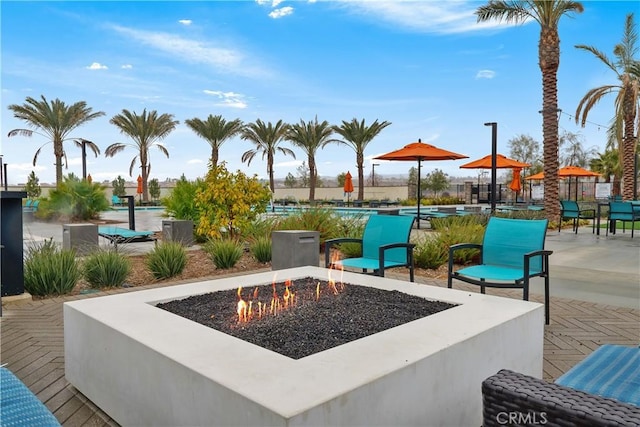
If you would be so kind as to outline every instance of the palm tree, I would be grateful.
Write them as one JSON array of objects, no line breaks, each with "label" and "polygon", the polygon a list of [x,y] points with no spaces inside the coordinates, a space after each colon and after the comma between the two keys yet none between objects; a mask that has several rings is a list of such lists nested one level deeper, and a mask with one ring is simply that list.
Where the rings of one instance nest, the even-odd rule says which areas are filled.
[{"label": "palm tree", "polygon": [[558,31],[558,23],[562,16],[575,12],[581,13],[583,9],[582,4],[574,1],[558,0],[491,0],[485,5],[478,8],[476,12],[478,23],[494,19],[517,23],[532,19],[538,22],[541,28],[538,49],[538,58],[542,76],[543,96],[543,106],[541,111],[543,119],[543,150],[544,172],[544,208],[548,219],[557,220],[559,213],[559,185],[558,170],[559,166],[558,151],[559,140],[558,129],[558,115],[559,111],[557,97],[557,73],[560,61],[560,39]]},{"label": "palm tree", "polygon": [[385,128],[392,123],[385,121],[378,123],[377,119],[369,126],[365,126],[365,120],[363,119],[359,122],[355,117],[351,122],[343,121],[341,126],[333,126],[334,131],[343,137],[345,141],[339,141],[352,147],[356,153],[356,157],[358,173],[358,200],[364,200],[364,151],[367,145]]},{"label": "palm tree", "polygon": [[269,183],[272,194],[274,191],[274,177],[273,166],[275,153],[278,151],[285,155],[290,155],[295,159],[295,153],[291,150],[278,145],[285,137],[289,129],[289,125],[280,120],[274,125],[270,121],[267,125],[261,120],[257,118],[256,122],[247,124],[241,133],[241,138],[254,143],[256,147],[243,153],[241,160],[249,165],[253,159],[258,153],[262,153],[262,158],[267,158],[267,170],[269,178]]},{"label": "palm tree", "polygon": [[614,194],[619,194],[621,171],[619,159],[619,154],[617,149],[606,149],[604,153],[600,153],[598,157],[591,160],[590,165],[591,170],[600,173],[605,179],[607,183],[611,182],[611,176],[614,176],[613,185],[613,190]]},{"label": "palm tree", "polygon": [[576,124],[580,120],[582,126],[585,126],[589,112],[604,96],[610,93],[617,93],[615,100],[615,119],[614,123],[622,157],[623,188],[622,193],[623,199],[630,200],[634,198],[634,183],[636,178],[634,165],[635,153],[637,143],[636,128],[636,121],[640,125],[640,117],[638,113],[640,109],[640,61],[635,57],[638,52],[637,42],[638,38],[634,23],[633,13],[627,15],[622,41],[614,47],[613,54],[617,60],[613,61],[595,47],[577,44],[576,48],[590,52],[599,59],[616,74],[620,84],[605,85],[589,90],[581,100],[576,110]]},{"label": "palm tree", "polygon": [[308,162],[310,184],[309,195],[309,200],[312,204],[315,199],[315,191],[317,180],[317,168],[315,159],[316,151],[325,147],[327,144],[340,141],[330,138],[333,133],[331,125],[326,121],[319,123],[316,115],[315,121],[304,122],[302,119],[299,123],[291,125],[285,137],[288,140],[294,145],[302,149],[307,156]]},{"label": "palm tree", "polygon": [[198,135],[207,141],[211,147],[211,155],[209,167],[213,169],[217,166],[219,158],[219,150],[224,141],[239,134],[243,128],[243,123],[239,118],[228,122],[221,115],[209,115],[206,121],[196,118],[185,120],[186,125],[194,131]]},{"label": "palm tree", "polygon": [[[35,133],[50,140],[37,149],[33,159],[34,167],[42,148],[49,143],[53,144],[56,172],[56,186],[60,186],[63,182],[62,169],[62,160],[64,156],[66,165],[66,154],[63,145],[64,141],[70,140],[69,134],[80,126],[94,119],[105,115],[105,112],[92,112],[92,108],[86,106],[86,102],[81,101],[68,106],[57,98],[49,103],[43,95],[40,100],[28,97],[23,105],[12,104],[7,107],[13,112],[15,118],[25,121],[31,129],[15,129],[8,132],[8,137],[19,135],[30,137]],[[87,145],[95,152],[99,149],[95,144],[91,143]]]},{"label": "palm tree", "polygon": [[124,109],[120,113],[111,118],[110,123],[118,127],[121,133],[131,138],[135,144],[113,143],[105,151],[105,157],[112,157],[116,154],[124,150],[126,146],[130,146],[134,147],[138,150],[138,154],[132,159],[129,170],[130,176],[133,176],[133,170],[138,160],[140,161],[141,174],[143,187],[143,200],[148,202],[148,179],[151,167],[149,159],[149,151],[151,147],[155,146],[168,158],[169,154],[166,148],[161,144],[158,141],[163,139],[171,133],[180,122],[173,119],[174,115],[168,114],[163,114],[159,115],[155,110],[148,112],[145,108],[141,115]]}]

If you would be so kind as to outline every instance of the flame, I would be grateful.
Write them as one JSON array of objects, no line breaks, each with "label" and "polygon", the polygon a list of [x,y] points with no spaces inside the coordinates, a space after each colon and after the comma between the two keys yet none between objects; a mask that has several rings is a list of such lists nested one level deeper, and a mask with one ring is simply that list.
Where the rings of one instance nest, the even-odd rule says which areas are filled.
[{"label": "flame", "polygon": [[[279,296],[274,275],[274,280],[272,283],[272,294],[270,303],[260,301],[259,296],[259,286],[254,287],[253,291],[247,296],[248,302],[242,295],[243,288],[239,286],[237,292],[238,299],[237,306],[237,323],[246,323],[252,320],[257,320],[265,318],[269,316],[278,316],[284,310],[294,309],[298,302],[298,297],[297,293],[293,291],[293,283],[291,279],[284,281],[284,291]],[[329,270],[329,276],[326,294],[338,295],[344,289],[344,285],[341,281],[338,284],[331,276],[331,270]],[[325,292],[321,287],[321,283],[319,280],[316,285],[315,296],[315,301],[319,300],[321,292]],[[306,299],[313,300],[313,294],[307,294]],[[302,294],[303,302],[306,296]]]}]

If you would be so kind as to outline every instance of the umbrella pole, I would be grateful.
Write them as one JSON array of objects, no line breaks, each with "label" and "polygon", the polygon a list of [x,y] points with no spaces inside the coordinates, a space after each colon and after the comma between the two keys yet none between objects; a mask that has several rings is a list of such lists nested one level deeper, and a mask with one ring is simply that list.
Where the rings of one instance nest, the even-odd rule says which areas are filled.
[{"label": "umbrella pole", "polygon": [[421,172],[421,160],[422,159],[418,158],[418,170],[417,191],[417,229],[420,229],[420,213],[421,193],[421,182],[420,178]]}]

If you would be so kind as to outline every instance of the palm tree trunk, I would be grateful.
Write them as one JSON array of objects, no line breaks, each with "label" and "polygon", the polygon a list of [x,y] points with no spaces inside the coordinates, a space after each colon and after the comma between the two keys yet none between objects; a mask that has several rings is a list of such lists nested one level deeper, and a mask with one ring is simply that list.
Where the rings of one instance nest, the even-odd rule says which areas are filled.
[{"label": "palm tree trunk", "polygon": [[274,181],[273,164],[274,158],[273,160],[273,156],[270,152],[267,157],[267,162],[269,181],[270,189],[273,195],[274,191]]},{"label": "palm tree trunk", "polygon": [[559,144],[558,127],[557,78],[557,72],[559,64],[559,37],[556,28],[542,26],[539,47],[539,65],[542,73],[543,95],[543,107],[542,111],[543,121],[544,199],[545,216],[551,221],[557,220],[559,213],[559,185],[558,170],[559,166],[558,155]]},{"label": "palm tree trunk", "polygon": [[64,154],[62,143],[62,141],[53,141],[54,147],[55,166],[56,172],[56,187],[58,187],[62,184],[63,180],[62,161]]},{"label": "palm tree trunk", "polygon": [[358,152],[357,155],[358,182],[358,200],[364,200],[364,168],[363,164],[364,162],[364,157],[362,152]]},{"label": "palm tree trunk", "polygon": [[315,190],[317,179],[317,172],[315,162],[315,158],[311,156],[308,156],[308,159],[310,178],[309,201],[312,205],[315,199]]},{"label": "palm tree trunk", "polygon": [[149,169],[147,165],[143,164],[141,167],[142,183],[142,190],[143,188],[142,199],[145,202],[149,201],[148,200],[148,188],[147,184],[148,178]]},{"label": "palm tree trunk", "polygon": [[632,114],[634,105],[633,92],[629,84],[625,91],[623,102],[624,129],[622,153],[623,157],[623,185],[622,192],[623,200],[633,200],[635,197],[634,191],[635,169],[634,165],[635,161],[635,151],[636,139],[634,136],[634,115]]},{"label": "palm tree trunk", "polygon": [[217,149],[216,148],[212,148],[211,159],[211,167],[212,169],[216,167],[219,159],[219,153]]}]

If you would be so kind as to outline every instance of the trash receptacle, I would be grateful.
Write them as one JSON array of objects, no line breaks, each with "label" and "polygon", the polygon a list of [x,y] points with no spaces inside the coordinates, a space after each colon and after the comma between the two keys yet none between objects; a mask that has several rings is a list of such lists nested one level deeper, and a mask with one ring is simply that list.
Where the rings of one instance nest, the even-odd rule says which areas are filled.
[{"label": "trash receptacle", "polygon": [[281,230],[272,232],[272,270],[276,270],[304,266],[319,266],[319,231],[290,230]]},{"label": "trash receptacle", "polygon": [[87,224],[63,224],[63,249],[75,249],[77,254],[82,255],[88,254],[98,248],[98,225],[89,223]]},{"label": "trash receptacle", "polygon": [[162,230],[163,240],[179,242],[186,246],[192,246],[194,239],[194,225],[192,220],[162,220]]},{"label": "trash receptacle", "polygon": [[7,296],[22,295],[24,291],[23,239],[23,214],[22,199],[27,197],[27,192],[11,191],[0,191],[0,278],[1,296]]}]

